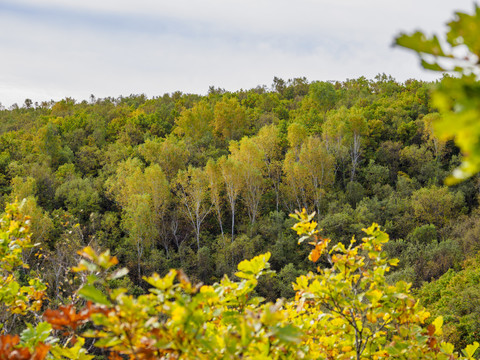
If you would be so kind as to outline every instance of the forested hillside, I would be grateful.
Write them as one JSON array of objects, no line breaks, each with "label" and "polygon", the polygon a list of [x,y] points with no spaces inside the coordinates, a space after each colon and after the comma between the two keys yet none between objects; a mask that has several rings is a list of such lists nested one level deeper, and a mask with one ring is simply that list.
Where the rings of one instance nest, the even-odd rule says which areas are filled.
[{"label": "forested hillside", "polygon": [[287,215],[302,207],[315,212],[323,235],[348,244],[351,238],[373,222],[378,222],[393,239],[387,249],[389,254],[400,259],[400,266],[391,276],[394,280],[404,279],[418,286],[460,266],[466,255],[478,250],[478,185],[476,177],[453,188],[443,186],[444,179],[459,163],[458,150],[452,142],[441,141],[433,135],[432,122],[441,116],[431,104],[429,93],[432,84],[412,80],[400,84],[384,74],[373,80],[362,78],[340,82],[311,82],[303,78],[288,80],[274,79],[272,86],[232,92],[211,88],[206,96],[176,93],[150,99],[140,95],[77,102],[73,99],[39,104],[26,100],[22,107],[13,106],[0,112],[0,157],[2,203],[27,199],[21,210],[32,217],[33,242],[43,244],[39,254],[26,259],[34,269],[40,269],[51,286],[51,298],[61,301],[71,293],[69,268],[77,263],[76,252],[87,244],[99,249],[110,249],[130,271],[128,288],[139,294],[148,286],[140,277],[156,272],[163,275],[171,268],[181,268],[194,280],[210,284],[234,272],[239,261],[267,251],[272,251],[271,265],[279,275],[262,283],[258,291],[270,299],[293,296],[291,281],[310,267],[305,249],[299,249]]},{"label": "forested hillside", "polygon": [[[404,279],[417,288],[447,273],[440,284],[452,277],[469,255],[478,250],[477,178],[473,178],[454,187],[443,186],[444,179],[461,163],[457,146],[434,137],[432,124],[441,117],[430,101],[431,84],[412,80],[402,84],[383,74],[373,80],[362,78],[337,83],[274,79],[273,86],[232,93],[212,88],[207,96],[177,93],[149,99],[142,95],[77,102],[71,99],[37,105],[27,100],[23,106],[1,111],[1,133],[2,202],[9,208],[1,224],[0,238],[21,239],[31,232],[32,249],[26,241],[0,252],[4,274],[0,298],[8,310],[2,313],[5,334],[23,331],[20,338],[0,337],[0,353],[11,353],[12,346],[22,346],[27,356],[83,359],[118,354],[129,355],[131,359],[212,358],[216,348],[218,358],[315,358],[322,356],[353,358],[369,357],[452,358],[453,345],[436,343],[442,332],[442,316],[426,329],[422,326],[430,314],[416,304]],[[460,328],[452,324],[452,312],[436,302],[444,286],[431,283],[420,292],[425,302],[446,319],[445,333],[459,350],[478,338],[468,334],[478,322],[464,316]],[[307,211],[296,216],[296,233],[307,236],[312,246],[299,246],[290,213],[303,207]],[[31,270],[18,272],[18,283],[8,274],[25,261]],[[107,253],[98,254],[108,248],[126,270],[108,271],[117,261]],[[364,237],[362,229],[368,227],[365,241],[358,246],[350,240]],[[332,256],[320,256],[327,248],[332,238]],[[21,199],[20,213],[8,203]],[[388,260],[382,248],[401,261]],[[371,222],[377,222],[392,238],[381,232]],[[38,322],[43,305],[49,308]],[[389,339],[393,330],[401,335]],[[89,337],[97,338],[94,349]],[[29,225],[22,214],[32,217]],[[200,282],[214,286],[194,286]],[[362,320],[352,323],[349,316]]]},{"label": "forested hillside", "polygon": [[480,165],[480,104],[478,75],[480,8],[472,15],[459,13],[451,23],[445,41],[419,32],[399,35],[395,44],[417,51],[425,69],[453,72],[434,84],[410,79],[402,84],[387,75],[333,82],[273,78],[273,85],[231,92],[211,87],[206,95],[175,93],[152,98],[142,95],[114,98],[71,99],[38,103],[26,98],[24,105],[0,110],[0,238],[0,359],[301,359],[475,359],[479,341],[480,241],[479,177]]}]

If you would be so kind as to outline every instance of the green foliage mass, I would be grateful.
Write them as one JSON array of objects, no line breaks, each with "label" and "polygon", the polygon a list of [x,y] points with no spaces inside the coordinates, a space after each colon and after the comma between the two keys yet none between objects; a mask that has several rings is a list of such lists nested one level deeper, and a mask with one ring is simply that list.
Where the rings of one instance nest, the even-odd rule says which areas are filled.
[{"label": "green foliage mass", "polygon": [[[260,358],[291,357],[360,358],[405,357],[409,347],[411,358],[446,358],[467,345],[464,355],[472,359],[478,338],[477,310],[473,304],[478,303],[477,261],[470,258],[479,250],[478,172],[480,167],[478,72],[480,11],[477,6],[473,15],[459,13],[451,23],[445,40],[418,32],[399,36],[396,44],[416,50],[427,69],[454,72],[435,84],[410,79],[401,84],[383,73],[371,80],[362,77],[339,82],[309,82],[304,78],[286,80],[275,78],[272,86],[232,92],[211,88],[206,96],[178,92],[149,99],[143,94],[78,102],[70,98],[38,104],[26,99],[24,105],[0,110],[0,202],[9,216],[15,244],[28,230],[18,225],[23,215],[30,215],[31,240],[40,247],[3,245],[5,258],[0,299],[6,308],[3,333],[13,333],[22,326],[15,314],[38,313],[44,296],[63,313],[81,310],[86,298],[96,304],[79,317],[70,338],[57,345],[48,336],[56,324],[25,325],[22,337],[5,338],[4,348],[23,346],[29,354],[33,351],[68,357],[86,358],[83,336],[75,343],[73,333],[91,319],[95,325],[88,334],[100,340],[98,347],[132,356],[110,320],[104,307],[126,305],[125,314],[147,321],[131,334],[142,344],[142,332],[168,327],[165,337],[150,346],[155,355],[168,348],[173,357],[185,351],[199,359],[213,349],[223,349],[226,358],[242,357]],[[302,207],[307,211],[297,215],[315,249],[296,246],[289,214]],[[412,284],[431,313],[442,315],[446,325],[442,334],[440,317],[428,329],[422,324],[429,316],[416,305],[404,280]],[[366,242],[356,246],[350,241],[374,222],[389,232],[392,240],[387,242],[377,227],[369,228]],[[402,328],[403,320],[386,314],[408,298],[401,309],[415,326]],[[76,276],[70,270],[78,261],[77,251],[89,244],[83,255],[91,261],[81,263]],[[388,274],[386,254],[401,260]],[[117,258],[124,270],[107,273]],[[306,212],[313,212],[321,232],[316,233],[313,217],[306,217]],[[271,266],[278,276],[260,277]],[[24,199],[18,211],[6,204]],[[441,344],[436,336],[444,336],[455,345]],[[466,57],[457,58],[458,48],[467,49]],[[326,251],[327,238],[333,238],[332,250]],[[400,337],[392,344],[394,327]],[[312,324],[326,325],[326,333]],[[415,336],[417,343],[402,342]],[[193,285],[201,280],[205,285],[201,288]],[[115,257],[99,250],[108,248]]]},{"label": "green foliage mass", "polygon": [[441,38],[436,35],[428,36],[418,31],[410,35],[402,34],[395,40],[398,45],[414,50],[419,56],[423,67],[435,71],[450,72],[455,76],[448,76],[438,83],[433,94],[433,103],[444,115],[435,122],[435,129],[440,138],[446,139],[455,138],[456,143],[460,148],[464,156],[462,164],[454,172],[448,180],[449,183],[454,183],[472,176],[480,171],[480,128],[476,125],[480,114],[478,72],[479,68],[478,59],[480,55],[480,41],[478,37],[480,26],[480,8],[476,5],[473,14],[462,13],[458,12],[453,20],[448,23],[448,30],[445,37]]},{"label": "green foliage mass", "polygon": [[[74,264],[75,252],[84,245],[110,249],[130,271],[131,291],[145,291],[148,286],[141,278],[155,271],[163,275],[171,268],[181,268],[194,280],[212,284],[226,274],[233,274],[239,261],[267,251],[272,251],[271,266],[283,276],[261,281],[258,291],[272,300],[282,295],[293,296],[287,282],[297,272],[311,269],[306,252],[294,246],[287,214],[302,207],[315,212],[323,234],[345,244],[371,222],[377,222],[391,234],[394,245],[386,247],[403,261],[397,272],[417,286],[440,276],[450,268],[457,268],[469,253],[452,227],[459,216],[468,217],[478,207],[476,177],[453,188],[443,187],[443,181],[459,162],[459,150],[453,143],[436,137],[432,127],[446,115],[437,112],[429,97],[432,84],[413,80],[399,83],[389,76],[379,75],[373,81],[362,78],[338,82],[309,82],[305,79],[284,80],[276,78],[271,89],[264,87],[233,92],[212,89],[207,96],[176,93],[150,99],[142,95],[77,102],[71,99],[0,110],[0,165],[2,172],[0,191],[2,204],[26,197],[35,241],[43,245],[41,261],[29,256],[26,261],[56,286],[51,291],[60,302],[72,290],[67,269]],[[452,250],[441,266],[435,266],[433,259],[446,248]],[[435,227],[435,237],[420,234],[418,228]]]},{"label": "green foliage mass", "polygon": [[458,347],[478,339],[480,329],[478,299],[480,295],[480,265],[478,255],[465,262],[463,269],[457,272],[451,269],[437,280],[424,285],[417,293],[421,300],[423,305],[429,308],[437,316],[443,315],[445,323],[444,330],[444,338],[453,343]]}]

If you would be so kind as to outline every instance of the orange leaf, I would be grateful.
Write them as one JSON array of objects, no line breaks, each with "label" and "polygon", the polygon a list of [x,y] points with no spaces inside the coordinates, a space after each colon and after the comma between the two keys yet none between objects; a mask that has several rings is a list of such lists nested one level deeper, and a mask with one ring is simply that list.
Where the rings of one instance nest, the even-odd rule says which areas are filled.
[{"label": "orange leaf", "polygon": [[44,320],[51,324],[53,329],[57,330],[61,330],[65,327],[69,327],[75,330],[79,326],[87,322],[89,319],[92,313],[104,312],[100,307],[92,305],[92,303],[88,302],[86,307],[77,313],[75,309],[72,304],[65,306],[60,306],[58,310],[47,309],[43,316]]},{"label": "orange leaf", "polygon": [[433,336],[433,335],[435,332],[435,326],[432,324],[431,324],[427,326],[427,332],[428,336]]},{"label": "orange leaf", "polygon": [[319,251],[317,245],[311,252],[309,256],[309,260],[311,260],[313,262],[317,262],[321,255],[321,251]]},{"label": "orange leaf", "polygon": [[40,343],[36,346],[34,356],[33,354],[32,360],[41,360],[45,359],[49,351],[50,347],[50,345],[47,345],[43,343]]}]

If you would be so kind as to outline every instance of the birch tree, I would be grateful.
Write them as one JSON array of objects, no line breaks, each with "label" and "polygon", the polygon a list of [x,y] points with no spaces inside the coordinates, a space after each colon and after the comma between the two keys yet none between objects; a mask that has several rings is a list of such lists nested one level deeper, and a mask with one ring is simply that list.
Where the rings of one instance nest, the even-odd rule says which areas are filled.
[{"label": "birch tree", "polygon": [[263,152],[265,167],[264,166],[265,172],[273,187],[275,194],[276,206],[276,210],[279,211],[279,200],[281,177],[282,173],[281,152],[281,145],[280,132],[277,126],[272,124],[261,128],[258,134],[253,139],[259,149]]},{"label": "birch tree", "polygon": [[[348,161],[349,154],[349,150],[346,144],[346,120],[348,116],[348,111],[346,107],[342,107],[336,111],[329,112],[325,122],[322,126],[322,138],[324,142],[326,150],[336,158],[335,166],[335,174],[341,170]],[[345,172],[342,170],[342,174],[345,181]]]},{"label": "birch tree", "polygon": [[297,207],[309,209],[314,208],[320,216],[320,210],[321,200],[324,195],[326,190],[334,182],[334,158],[327,151],[324,143],[317,137],[310,136],[304,142],[301,147],[297,157],[292,149],[287,152],[284,163],[284,184],[283,188],[287,201]]},{"label": "birch tree", "polygon": [[241,164],[237,161],[231,158],[221,157],[218,161],[219,168],[224,181],[225,187],[226,196],[230,206],[231,214],[231,237],[232,243],[234,238],[235,218],[236,203],[243,187],[244,186],[243,179],[239,174],[241,170]]},{"label": "birch tree", "polygon": [[182,209],[185,216],[191,223],[194,229],[197,246],[200,250],[200,234],[201,226],[206,217],[211,210],[211,206],[208,201],[209,193],[208,188],[209,184],[208,179],[204,171],[200,168],[195,168],[189,165],[188,170],[180,171],[176,179],[176,187],[180,201],[183,205]]},{"label": "birch tree", "polygon": [[158,235],[158,229],[155,225],[154,219],[152,216],[152,210],[150,205],[151,199],[148,194],[134,194],[128,204],[124,209],[124,215],[122,221],[123,228],[129,233],[130,238],[135,246],[137,254],[137,271],[138,279],[141,280],[141,261],[145,251],[145,249],[151,246]]},{"label": "birch tree", "polygon": [[422,120],[424,125],[423,134],[422,138],[426,141],[429,146],[432,150],[436,161],[438,162],[441,155],[445,149],[446,145],[446,140],[438,138],[434,132],[434,123],[437,123],[441,121],[441,115],[438,113],[431,113],[424,116]]},{"label": "birch tree", "polygon": [[219,167],[217,163],[211,159],[209,159],[206,165],[205,170],[208,179],[210,196],[211,202],[216,212],[218,222],[220,227],[222,237],[225,243],[222,216],[222,202],[221,193],[224,186],[223,179]]},{"label": "birch tree", "polygon": [[332,155],[328,154],[324,143],[319,138],[310,136],[306,140],[302,146],[299,158],[299,161],[303,169],[302,176],[304,183],[304,187],[307,192],[309,198],[314,204],[318,215],[320,215],[320,209],[321,201],[327,189],[334,181],[334,160]]},{"label": "birch tree", "polygon": [[166,177],[160,166],[155,164],[145,169],[143,183],[144,181],[144,193],[149,195],[150,205],[153,215],[153,220],[158,231],[159,236],[168,258],[169,256],[169,250],[168,227],[166,223],[166,213],[171,200],[170,188]]},{"label": "birch tree", "polygon": [[169,256],[169,243],[167,235],[167,227],[165,223],[166,211],[171,200],[168,182],[165,175],[159,165],[155,164],[147,168],[143,171],[141,162],[137,158],[129,159],[119,165],[115,176],[111,178],[107,181],[107,191],[115,200],[119,204],[123,211],[122,223],[126,231],[135,245],[137,250],[137,268],[139,275],[141,272],[141,259],[144,253],[145,247],[150,247],[156,240],[160,239],[165,250],[167,257]]},{"label": "birch tree", "polygon": [[351,165],[352,165],[351,172],[350,181],[354,180],[361,154],[362,137],[366,134],[367,128],[367,123],[360,109],[354,108],[350,108],[349,114],[346,125],[347,131],[347,138],[350,145],[350,149]]},{"label": "birch tree", "polygon": [[294,209],[309,208],[307,203],[306,194],[303,184],[302,178],[304,177],[304,173],[296,155],[293,149],[289,149],[284,160],[282,169],[283,173],[282,182],[280,186],[283,199],[288,210],[293,213]]},{"label": "birch tree", "polygon": [[232,142],[230,147],[231,157],[241,165],[239,174],[238,175],[242,177],[244,186],[242,188],[243,199],[246,206],[250,222],[253,226],[255,222],[259,209],[260,200],[264,190],[265,182],[263,175],[265,166],[265,164],[263,160],[264,156],[263,152],[251,138],[244,137],[240,142]]}]

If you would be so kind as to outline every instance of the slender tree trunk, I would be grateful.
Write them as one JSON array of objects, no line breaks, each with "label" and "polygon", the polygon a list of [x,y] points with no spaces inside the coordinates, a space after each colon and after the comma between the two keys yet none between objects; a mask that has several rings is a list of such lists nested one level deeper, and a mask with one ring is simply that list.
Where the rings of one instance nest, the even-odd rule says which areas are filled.
[{"label": "slender tree trunk", "polygon": [[169,255],[168,244],[167,245],[165,237],[162,241],[164,246],[165,252],[166,250],[166,255],[167,259],[169,259]]},{"label": "slender tree trunk", "polygon": [[199,241],[199,237],[200,227],[197,223],[196,234],[197,250],[201,249],[200,248]]},{"label": "slender tree trunk", "polygon": [[170,222],[170,228],[172,232],[176,246],[177,246],[177,250],[179,250],[180,244],[177,234],[178,226],[178,219],[175,215],[174,219],[173,216]]},{"label": "slender tree trunk", "polygon": [[217,209],[217,219],[219,223],[220,228],[223,241],[225,247],[225,238],[224,234],[223,225],[220,213]]},{"label": "slender tree trunk", "polygon": [[235,216],[235,205],[233,201],[231,208],[232,212],[232,223],[231,233],[232,235],[231,240],[233,243],[234,237],[234,232]]},{"label": "slender tree trunk", "polygon": [[138,276],[139,282],[141,279],[141,264],[140,266],[141,258],[143,253],[143,249],[141,245],[141,238],[137,240],[137,262],[138,272]]},{"label": "slender tree trunk", "polygon": [[276,203],[276,210],[278,213],[279,209],[279,190],[277,186],[275,186]]},{"label": "slender tree trunk", "polygon": [[352,156],[351,154],[352,162],[352,168],[350,181],[353,181],[355,177],[356,169],[360,155],[360,135],[354,135],[352,147]]}]

